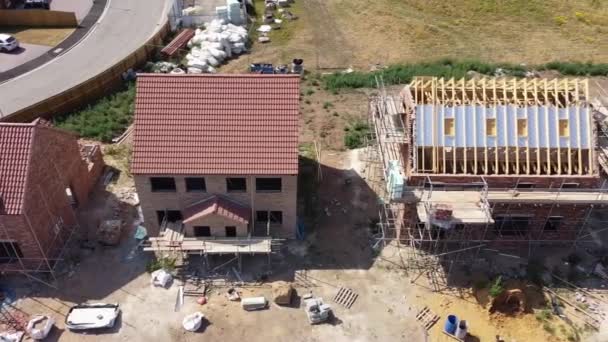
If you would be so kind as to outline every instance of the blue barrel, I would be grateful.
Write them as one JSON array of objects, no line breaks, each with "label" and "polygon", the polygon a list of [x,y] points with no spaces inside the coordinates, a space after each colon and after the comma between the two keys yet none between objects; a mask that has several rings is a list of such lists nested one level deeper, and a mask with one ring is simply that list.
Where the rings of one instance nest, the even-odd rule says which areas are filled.
[{"label": "blue barrel", "polygon": [[453,315],[448,315],[444,328],[445,332],[446,332],[451,335],[455,335],[454,334],[457,328],[458,321],[457,316]]}]

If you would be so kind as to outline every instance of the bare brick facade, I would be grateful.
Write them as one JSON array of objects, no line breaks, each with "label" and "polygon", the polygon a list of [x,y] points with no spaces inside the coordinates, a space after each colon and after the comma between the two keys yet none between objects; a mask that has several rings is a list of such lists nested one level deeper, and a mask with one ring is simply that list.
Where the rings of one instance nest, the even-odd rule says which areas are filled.
[{"label": "bare brick facade", "polygon": [[[282,223],[270,224],[270,232],[273,237],[286,238],[295,238],[296,227],[297,176],[280,176],[282,188],[280,192],[257,192],[255,188],[255,178],[270,178],[270,176],[224,176],[216,175],[186,176],[190,177],[204,177],[206,185],[206,192],[190,192],[186,190],[185,177],[179,175],[169,176],[175,180],[176,192],[153,192],[150,180],[155,175],[134,175],[137,192],[140,200],[146,227],[152,236],[157,235],[160,228],[157,211],[171,210],[183,212],[190,206],[213,195],[223,195],[250,208],[253,216],[251,222],[258,227],[250,226],[252,234],[257,232],[261,236],[265,231],[261,222],[256,222],[256,212],[261,211],[280,211],[282,215]],[[193,225],[207,225],[212,227],[212,236],[223,236],[225,226],[240,226],[235,224],[231,220],[213,217],[211,222],[204,221],[186,225],[185,233],[189,235],[193,233],[192,229]],[[246,177],[246,192],[227,192],[226,181],[227,177]],[[246,236],[248,232],[242,226],[238,230],[238,236]]]},{"label": "bare brick facade", "polygon": [[150,236],[155,237],[163,228],[162,223],[171,222],[168,240],[175,230],[183,238],[238,238],[254,236],[277,238],[296,238],[299,102],[300,79],[298,75],[219,74],[183,75],[141,74],[137,81],[132,170],[146,226]]},{"label": "bare brick facade", "polygon": [[[25,162],[27,166],[24,179],[15,187],[4,186],[0,191],[0,199],[5,201],[16,192],[23,192],[23,198],[18,208],[14,207],[9,211],[0,209],[0,229],[3,235],[0,242],[15,242],[22,255],[19,261],[15,257],[16,252],[10,245],[5,243],[2,251],[4,270],[33,269],[48,269],[59,256],[61,248],[77,225],[75,208],[84,205],[87,201],[89,193],[103,168],[103,161],[98,147],[88,147],[92,154],[87,154],[87,158],[83,159],[77,137],[73,134],[43,125],[34,123],[19,125],[18,129],[24,133],[30,130],[32,138],[27,145],[16,144],[11,146],[21,149],[27,148],[30,153],[19,156],[12,154],[12,158],[26,158]],[[8,128],[0,124],[0,130],[6,139],[9,130],[15,130],[15,124]],[[4,149],[0,152],[6,157],[12,151]],[[11,178],[4,170],[0,177]],[[43,259],[50,259],[48,265]],[[68,197],[68,192],[72,193],[72,198]]]}]

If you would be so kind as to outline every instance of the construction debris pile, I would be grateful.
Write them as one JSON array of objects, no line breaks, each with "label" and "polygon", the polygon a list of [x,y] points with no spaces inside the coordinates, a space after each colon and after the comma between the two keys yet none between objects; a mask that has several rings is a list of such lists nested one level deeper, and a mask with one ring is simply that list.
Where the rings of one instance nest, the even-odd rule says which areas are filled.
[{"label": "construction debris pile", "polygon": [[211,73],[215,72],[215,68],[226,60],[243,53],[247,51],[246,43],[248,38],[248,33],[245,28],[228,23],[221,19],[217,19],[209,23],[204,30],[197,29],[194,36],[187,45],[191,52],[185,56],[188,73]]},{"label": "construction debris pile", "polygon": [[263,18],[263,23],[257,30],[260,34],[258,41],[262,43],[270,42],[270,39],[267,34],[274,29],[277,30],[281,28],[283,20],[293,21],[298,17],[286,9],[278,7],[289,7],[295,0],[265,0],[265,10]]}]

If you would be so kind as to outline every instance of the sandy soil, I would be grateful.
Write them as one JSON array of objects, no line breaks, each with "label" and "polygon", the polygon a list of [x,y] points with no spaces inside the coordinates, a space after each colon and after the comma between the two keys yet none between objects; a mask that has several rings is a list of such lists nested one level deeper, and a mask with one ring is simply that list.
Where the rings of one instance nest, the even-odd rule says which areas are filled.
[{"label": "sandy soil", "polygon": [[[423,341],[423,332],[411,316],[413,311],[403,297],[407,291],[400,272],[390,273],[375,266],[375,256],[367,227],[367,219],[375,210],[364,182],[356,178],[349,160],[342,155],[334,154],[327,157],[322,187],[327,190],[320,195],[319,201],[330,214],[323,214],[317,227],[309,227],[307,241],[293,242],[285,246],[269,280],[292,280],[299,295],[312,291],[315,295],[323,297],[334,309],[335,319],[330,323],[310,327],[300,303],[293,308],[271,305],[269,309],[258,312],[244,312],[237,303],[227,301],[224,295],[226,288],[213,288],[209,295],[209,303],[200,307],[193,297],[187,297],[184,307],[178,312],[174,311],[179,279],[168,289],[153,288],[150,284],[150,277],[144,270],[151,256],[139,251],[132,236],[134,214],[132,198],[125,191],[130,185],[122,172],[116,183],[99,189],[83,216],[83,226],[90,228],[82,235],[84,239],[94,237],[94,228],[101,219],[118,215],[127,224],[119,247],[103,247],[95,245],[92,251],[75,246],[71,266],[58,280],[58,291],[36,284],[14,285],[21,298],[16,305],[27,315],[42,313],[53,315],[57,323],[50,340],[71,341],[192,341],[201,339],[234,341],[245,339],[249,341],[392,341],[409,337],[417,341]],[[63,322],[70,306],[83,301],[120,303],[123,314],[116,328],[96,334],[76,334],[65,330]],[[184,316],[198,310],[204,313],[208,321],[204,329],[197,333],[185,333],[180,325]],[[346,309],[331,301],[340,286],[352,288],[359,296],[352,308]],[[249,258],[244,265],[243,279],[254,278],[260,265],[266,264],[265,258]],[[269,283],[259,286],[241,287],[242,296],[271,296]],[[119,169],[122,165],[111,157],[109,162]],[[352,178],[352,184],[345,186],[344,178]],[[216,259],[214,265],[227,261]],[[387,320],[398,324],[386,325]]]},{"label": "sandy soil", "polygon": [[[185,297],[185,305],[178,311],[174,309],[180,278],[176,279],[169,290],[150,286],[150,277],[145,270],[151,256],[139,250],[133,236],[136,200],[130,195],[131,180],[124,172],[107,188],[100,186],[87,211],[82,214],[85,231],[81,239],[92,238],[99,220],[117,215],[127,224],[119,247],[104,247],[93,244],[94,250],[77,245],[69,254],[68,266],[59,278],[57,291],[33,282],[12,284],[20,298],[16,305],[25,315],[50,314],[57,322],[49,341],[196,341],[203,339],[214,341],[361,341],[425,341],[425,333],[414,317],[420,308],[427,306],[439,316],[440,321],[428,331],[428,341],[451,341],[441,333],[446,315],[453,314],[469,322],[471,335],[466,341],[493,341],[497,334],[507,341],[560,341],[556,337],[544,331],[541,323],[530,313],[513,318],[498,314],[490,315],[487,310],[487,293],[472,293],[468,288],[440,293],[432,292],[426,278],[405,270],[404,248],[397,248],[394,243],[374,249],[377,241],[371,237],[369,221],[376,213],[374,194],[360,172],[365,167],[361,149],[347,152],[327,151],[322,154],[323,179],[319,185],[317,202],[320,209],[316,226],[307,228],[307,240],[291,242],[283,246],[280,257],[275,258],[267,283],[237,287],[243,296],[264,296],[272,299],[270,284],[275,280],[292,281],[299,296],[309,292],[321,297],[333,307],[335,318],[330,323],[313,326],[308,324],[300,299],[296,299],[294,307],[280,307],[272,303],[266,311],[244,312],[238,303],[228,301],[225,297],[226,287],[212,287],[208,294],[209,302],[203,306],[196,304],[195,297]],[[66,330],[63,322],[71,304],[86,302],[120,303],[123,315],[115,328],[97,333],[77,334]],[[180,327],[183,316],[199,310],[207,317],[204,327],[197,333],[187,333]],[[331,300],[340,287],[352,288],[359,296],[352,308],[346,309]],[[267,259],[254,257],[245,259],[242,277],[247,280],[257,278]],[[119,170],[127,166],[116,154],[107,161]],[[562,323],[553,317],[551,323],[557,331]],[[228,260],[215,258],[211,262],[217,266]],[[217,274],[229,274],[229,268],[221,268]],[[191,266],[201,265],[193,258]]]}]

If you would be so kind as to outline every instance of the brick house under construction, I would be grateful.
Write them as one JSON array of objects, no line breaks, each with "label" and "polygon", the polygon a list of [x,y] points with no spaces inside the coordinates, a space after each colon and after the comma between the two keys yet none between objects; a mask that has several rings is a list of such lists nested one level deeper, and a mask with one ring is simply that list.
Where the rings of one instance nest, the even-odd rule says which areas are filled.
[{"label": "brick house under construction", "polygon": [[47,122],[39,119],[32,123],[26,124],[0,123],[0,270],[4,272],[52,272],[55,264],[60,258],[62,250],[78,223],[75,210],[86,203],[89,193],[95,184],[104,167],[99,145],[81,145],[76,134],[51,127]]},{"label": "brick house under construction", "polygon": [[519,246],[531,248],[532,244],[574,242],[587,236],[587,222],[593,209],[605,207],[608,203],[601,174],[604,164],[598,149],[598,126],[588,99],[588,84],[586,80],[572,79],[553,80],[537,79],[513,79],[449,80],[427,77],[417,77],[397,97],[382,95],[370,101],[370,118],[375,130],[376,143],[369,157],[380,161],[386,203],[381,211],[384,236],[395,237],[414,247],[443,245],[466,249],[473,245],[478,247]]},{"label": "brick house under construction", "polygon": [[137,87],[132,171],[151,243],[145,250],[160,252],[177,252],[181,254],[235,254],[240,257],[241,252],[251,254],[271,254],[273,239],[296,238],[296,216],[298,157],[299,75],[171,75],[138,75]]}]

